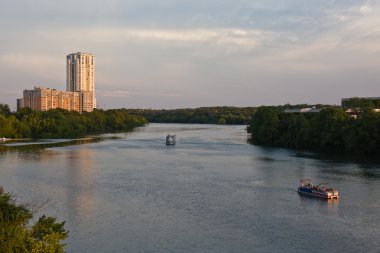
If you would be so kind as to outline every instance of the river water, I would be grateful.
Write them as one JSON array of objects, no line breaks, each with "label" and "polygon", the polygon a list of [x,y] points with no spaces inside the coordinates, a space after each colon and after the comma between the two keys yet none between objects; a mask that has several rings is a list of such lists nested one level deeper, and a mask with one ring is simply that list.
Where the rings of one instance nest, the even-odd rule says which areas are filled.
[{"label": "river water", "polygon": [[[380,164],[360,163],[334,158],[321,158],[310,153],[291,150],[258,147],[248,144],[244,126],[195,125],[177,124],[152,124],[129,133],[107,134],[93,142],[84,140],[67,144],[57,143],[47,143],[30,146],[12,146],[0,149],[0,185],[16,196],[19,201],[29,203],[31,207],[38,207],[48,200],[38,215],[45,213],[66,222],[66,228],[71,231],[66,248],[67,252],[274,252],[380,252]],[[340,199],[331,202],[299,196],[295,191],[301,178],[312,178],[314,183],[328,182],[340,192]],[[177,146],[167,146],[163,143],[167,133],[177,134]]]}]

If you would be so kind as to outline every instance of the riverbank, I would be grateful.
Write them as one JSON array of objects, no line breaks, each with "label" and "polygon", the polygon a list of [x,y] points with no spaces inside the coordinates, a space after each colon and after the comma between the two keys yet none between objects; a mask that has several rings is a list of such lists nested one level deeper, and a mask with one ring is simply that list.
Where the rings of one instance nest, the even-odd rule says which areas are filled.
[{"label": "riverbank", "polygon": [[28,141],[33,139],[29,138],[0,138],[0,144],[3,143],[11,142],[22,141]]},{"label": "riverbank", "polygon": [[251,140],[253,144],[257,145],[288,148],[302,150],[349,155],[357,157],[370,158],[380,158],[380,114],[372,111],[364,111],[355,118],[352,117],[342,109],[338,108],[324,108],[318,113],[293,114],[280,112],[272,107],[261,107],[253,117],[252,121],[246,131],[251,134]]},{"label": "riverbank", "polygon": [[60,109],[45,111],[32,111],[28,108],[21,108],[19,111],[6,116],[0,114],[0,137],[8,139],[22,139],[26,138],[37,139],[59,139],[81,138],[92,134],[96,134],[112,132],[131,131],[136,127],[148,124],[148,122],[144,117],[130,114],[124,109],[114,109],[105,111],[96,109],[92,112],[80,114],[74,111],[68,111]]}]

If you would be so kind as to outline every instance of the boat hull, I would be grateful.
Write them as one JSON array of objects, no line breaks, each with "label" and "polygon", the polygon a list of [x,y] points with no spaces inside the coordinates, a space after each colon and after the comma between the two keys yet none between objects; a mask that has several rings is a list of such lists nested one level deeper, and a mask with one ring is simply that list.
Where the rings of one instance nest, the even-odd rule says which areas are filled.
[{"label": "boat hull", "polygon": [[318,198],[325,199],[333,199],[338,198],[338,194],[336,193],[327,193],[319,191],[314,190],[309,188],[305,188],[299,187],[298,190],[299,193],[305,195]]},{"label": "boat hull", "polygon": [[166,145],[176,145],[176,136],[175,134],[173,135],[168,134],[166,137]]}]

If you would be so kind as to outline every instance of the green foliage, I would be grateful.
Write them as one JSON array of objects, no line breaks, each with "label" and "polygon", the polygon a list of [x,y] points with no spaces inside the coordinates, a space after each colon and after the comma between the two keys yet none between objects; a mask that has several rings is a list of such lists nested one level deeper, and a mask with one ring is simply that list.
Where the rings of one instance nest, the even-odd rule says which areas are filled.
[{"label": "green foliage", "polygon": [[26,130],[20,121],[13,115],[6,117],[2,115],[0,115],[0,137],[17,138],[21,137]]},{"label": "green foliage", "polygon": [[0,115],[9,116],[11,113],[9,106],[6,104],[0,104]]},{"label": "green foliage", "polygon": [[20,108],[15,114],[15,115],[17,118],[17,119],[21,121],[26,115],[34,114],[33,113],[33,112],[30,108],[24,107]]},{"label": "green foliage", "polygon": [[344,153],[375,157],[380,155],[380,114],[376,113],[371,110],[367,110],[360,113],[356,119],[352,117],[340,108],[330,107],[322,109],[320,113],[292,114],[283,112],[277,108],[271,107],[261,107],[254,116],[247,130],[252,136],[251,140],[254,144],[276,146],[291,148]]},{"label": "green foliage", "polygon": [[0,187],[0,252],[9,253],[17,252],[56,253],[64,252],[64,244],[60,243],[68,237],[68,233],[64,228],[65,222],[57,223],[55,218],[43,215],[34,225],[30,226],[28,225],[33,216],[31,211],[26,206],[17,204],[12,196]]},{"label": "green foliage", "polygon": [[203,107],[199,108],[193,109],[188,108],[184,109],[163,110],[141,109],[132,109],[126,110],[132,114],[144,116],[149,122],[156,123],[189,123],[212,124],[248,124],[252,118],[252,116],[255,112],[257,108],[251,107]]},{"label": "green foliage", "polygon": [[363,111],[370,110],[376,108],[380,108],[380,99],[376,99],[364,98],[355,97],[344,101],[342,103],[343,108],[347,109],[351,109],[355,111]]},{"label": "green foliage", "polygon": [[21,108],[18,112],[7,116],[0,114],[0,137],[13,138],[31,138],[35,139],[42,138],[75,138],[84,136],[90,134],[119,131],[127,131],[131,130],[135,127],[147,124],[146,119],[141,116],[131,115],[124,109],[111,110],[105,111],[96,109],[92,112],[87,112],[81,115],[77,112],[60,109],[51,110],[43,112],[39,111],[32,111],[28,108]]},{"label": "green foliage", "polygon": [[246,129],[249,133],[253,133],[252,136],[253,141],[257,142],[263,145],[274,145],[279,136],[278,137],[279,125],[280,121],[279,120],[279,115],[276,108],[272,107],[260,107],[255,114],[253,118],[251,123],[254,127],[250,126]]}]

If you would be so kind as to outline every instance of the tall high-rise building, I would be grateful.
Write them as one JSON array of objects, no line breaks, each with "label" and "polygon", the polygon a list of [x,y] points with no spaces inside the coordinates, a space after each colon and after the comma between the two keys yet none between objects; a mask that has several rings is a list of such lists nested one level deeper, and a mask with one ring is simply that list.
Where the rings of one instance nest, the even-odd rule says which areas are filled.
[{"label": "tall high-rise building", "polygon": [[94,77],[94,55],[80,52],[67,55],[66,68],[66,90],[72,92],[79,92],[80,98],[80,112],[86,111],[91,112],[96,106],[95,92]]}]

